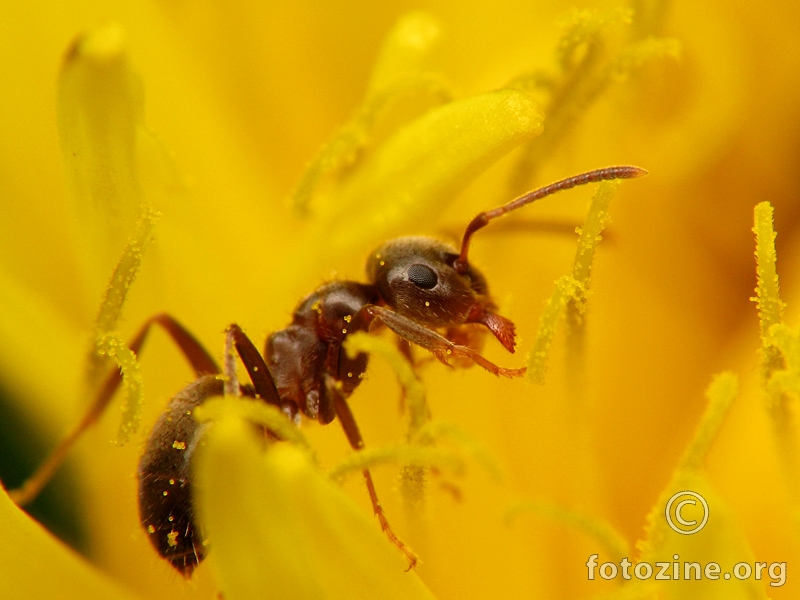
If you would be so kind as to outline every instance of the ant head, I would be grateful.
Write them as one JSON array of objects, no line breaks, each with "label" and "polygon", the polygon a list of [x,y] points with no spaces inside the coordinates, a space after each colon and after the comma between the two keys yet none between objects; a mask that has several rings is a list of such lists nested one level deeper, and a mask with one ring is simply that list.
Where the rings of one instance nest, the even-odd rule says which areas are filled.
[{"label": "ant head", "polygon": [[494,313],[494,305],[489,296],[486,281],[482,274],[469,264],[461,272],[454,267],[460,253],[452,247],[435,239],[423,237],[404,237],[387,242],[371,254],[367,266],[367,277],[376,286],[383,301],[397,313],[427,327],[438,328],[456,326],[466,323],[479,323],[485,325],[509,351],[514,352],[514,324]]},{"label": "ant head", "polygon": [[440,328],[456,326],[466,323],[479,323],[485,325],[510,352],[514,351],[514,326],[512,322],[494,313],[495,307],[489,296],[485,278],[469,264],[468,253],[472,236],[494,220],[549,195],[581,185],[605,180],[635,178],[646,175],[647,171],[638,167],[622,165],[603,168],[573,176],[534,190],[492,210],[480,213],[467,225],[462,240],[460,252],[442,242],[422,237],[408,237],[390,241],[374,251],[368,262],[367,273],[385,303],[397,313],[427,327]]}]

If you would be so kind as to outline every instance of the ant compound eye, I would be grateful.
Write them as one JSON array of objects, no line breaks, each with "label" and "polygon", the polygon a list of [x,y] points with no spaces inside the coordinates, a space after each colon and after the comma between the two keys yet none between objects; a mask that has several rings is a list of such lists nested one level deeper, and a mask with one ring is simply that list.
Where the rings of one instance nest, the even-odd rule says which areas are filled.
[{"label": "ant compound eye", "polygon": [[423,289],[432,289],[438,284],[438,277],[435,271],[427,265],[421,264],[412,264],[408,270],[408,277],[411,282]]}]

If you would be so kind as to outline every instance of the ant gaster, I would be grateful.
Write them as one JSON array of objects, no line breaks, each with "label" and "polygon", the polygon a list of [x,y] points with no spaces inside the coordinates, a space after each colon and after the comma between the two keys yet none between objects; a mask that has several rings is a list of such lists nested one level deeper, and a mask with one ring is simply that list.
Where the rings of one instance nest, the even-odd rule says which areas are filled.
[{"label": "ant gaster", "polygon": [[[236,348],[252,383],[239,386],[239,393],[276,406],[295,421],[300,414],[326,425],[338,416],[352,449],[361,449],[364,443],[346,399],[357,389],[367,368],[368,356],[362,352],[351,359],[341,346],[349,333],[368,330],[378,321],[394,332],[404,344],[410,342],[429,351],[444,364],[453,358],[474,362],[495,375],[514,377],[524,374],[525,368],[510,369],[497,366],[479,354],[483,332],[490,331],[508,352],[515,352],[514,323],[497,313],[484,276],[467,261],[471,236],[492,220],[555,192],[601,180],[641,177],[647,171],[634,166],[615,166],[584,173],[538,189],[490,211],[479,214],[467,225],[459,251],[445,243],[425,237],[405,237],[386,242],[369,256],[367,266],[368,284],[337,280],[322,286],[303,299],[294,311],[291,325],[268,336],[263,357],[236,323],[226,331],[228,344]],[[193,410],[210,397],[223,395],[225,378],[215,360],[187,330],[168,314],[158,314],[147,321],[130,343],[131,350],[138,355],[152,325],[157,323],[171,336],[196,373],[198,379],[177,393],[152,430],[138,468],[140,519],[156,552],[187,578],[205,555],[206,549],[194,512],[191,483],[191,459],[206,426],[193,419]],[[77,437],[99,417],[121,382],[122,375],[115,369],[108,377],[88,413],[23,487],[10,493],[19,505],[29,502],[48,481]],[[392,531],[380,506],[369,470],[362,471],[376,516],[388,537],[407,557],[412,568],[417,559]]]}]

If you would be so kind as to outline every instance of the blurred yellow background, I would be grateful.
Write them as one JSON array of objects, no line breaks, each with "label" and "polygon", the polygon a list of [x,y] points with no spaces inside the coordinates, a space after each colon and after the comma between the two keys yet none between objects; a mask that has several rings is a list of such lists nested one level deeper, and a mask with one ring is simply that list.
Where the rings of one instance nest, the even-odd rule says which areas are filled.
[{"label": "blurred yellow background", "polygon": [[[505,524],[503,516],[514,501],[529,499],[555,504],[606,520],[632,545],[643,537],[646,517],[665,488],[706,407],[704,392],[714,374],[729,369],[741,377],[741,388],[707,462],[708,477],[743,537],[742,561],[787,561],[790,575],[784,588],[755,585],[774,599],[796,597],[790,569],[800,562],[795,481],[787,482],[758,385],[758,322],[754,303],[753,206],[766,199],[775,207],[778,265],[788,325],[797,325],[799,308],[800,141],[800,7],[792,2],[740,3],[631,2],[652,33],[679,40],[681,57],[651,60],[625,81],[609,85],[538,167],[532,186],[601,166],[632,163],[650,170],[648,178],[623,184],[611,207],[612,221],[595,263],[587,331],[583,403],[569,402],[576,375],[564,366],[564,340],[557,336],[545,387],[495,378],[477,368],[452,371],[433,363],[421,369],[433,417],[452,423],[484,445],[506,473],[500,484],[474,463],[463,478],[448,479],[462,490],[460,502],[432,480],[428,511],[420,523],[404,521],[394,467],[382,467],[374,473],[382,501],[397,531],[420,555],[419,576],[439,598],[587,598],[614,591],[622,582],[587,581],[585,561],[600,549],[596,539],[532,513]],[[171,156],[175,172],[148,171],[167,191],[157,208],[162,214],[119,327],[127,339],[148,316],[166,310],[182,321],[216,357],[222,354],[223,328],[239,322],[260,347],[268,333],[285,326],[298,299],[333,277],[363,280],[363,266],[374,242],[354,240],[353,251],[329,252],[324,237],[292,213],[285,200],[318,150],[361,105],[383,38],[408,10],[423,9],[438,18],[443,34],[435,66],[461,98],[503,87],[522,73],[553,68],[560,31],[555,22],[575,5],[559,1],[502,1],[475,7],[455,2],[197,2],[49,2],[41,0],[0,6],[0,138],[0,374],[9,397],[55,440],[85,405],[78,396],[89,337],[105,285],[125,242],[88,252],[80,213],[71,200],[59,145],[56,95],[61,58],[79,34],[117,22],[128,60],[144,86],[144,123]],[[192,374],[165,336],[156,334],[141,355],[145,394],[144,429],[125,447],[111,445],[120,421],[115,407],[75,451],[91,563],[126,587],[146,597],[215,597],[213,576],[202,566],[190,584],[181,580],[152,553],[135,516],[135,465],[149,425]],[[498,230],[477,234],[472,259],[483,270],[504,313],[517,324],[520,352],[511,357],[490,340],[484,354],[504,366],[520,366],[535,337],[540,315],[558,277],[569,272],[575,247],[571,236]],[[482,174],[435,219],[411,220],[394,234],[458,235],[470,218],[523,192],[509,184],[519,149]],[[390,445],[402,437],[398,388],[388,367],[375,359],[368,379],[350,400],[368,446]],[[581,223],[591,192],[583,188],[525,209],[524,218]],[[327,469],[349,452],[338,424],[326,428],[304,425]],[[371,510],[360,480],[354,477],[344,488],[366,514]],[[705,592],[727,598],[750,592],[721,581]],[[607,8],[610,3],[589,3],[578,8]],[[329,225],[346,233],[347,219]],[[715,561],[713,547],[701,559]]]}]

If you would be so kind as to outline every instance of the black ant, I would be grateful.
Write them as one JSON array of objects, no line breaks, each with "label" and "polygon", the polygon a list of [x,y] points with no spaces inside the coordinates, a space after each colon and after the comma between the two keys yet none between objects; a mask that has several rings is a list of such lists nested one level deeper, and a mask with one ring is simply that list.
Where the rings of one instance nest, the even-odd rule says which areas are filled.
[{"label": "black ant", "polygon": [[[368,356],[362,352],[351,359],[341,347],[348,333],[368,332],[373,324],[380,322],[399,336],[402,344],[412,343],[429,351],[445,365],[450,358],[467,359],[496,375],[520,377],[526,368],[508,369],[496,365],[479,354],[486,329],[512,354],[515,348],[515,324],[497,313],[484,276],[467,261],[471,236],[493,220],[550,194],[595,181],[644,176],[646,171],[634,166],[615,166],[583,173],[538,189],[490,211],[478,214],[466,227],[459,252],[448,244],[426,237],[404,237],[387,242],[371,254],[366,265],[369,283],[334,281],[318,288],[299,303],[289,326],[268,336],[263,356],[236,323],[226,330],[228,346],[234,346],[252,382],[232,391],[274,405],[295,421],[300,414],[326,425],[338,417],[351,446],[358,451],[364,443],[346,399],[356,390],[367,368]],[[184,327],[169,315],[159,314],[146,321],[129,345],[137,356],[153,324],[158,324],[171,336],[198,376],[172,399],[152,430],[138,468],[140,519],[156,551],[184,576],[188,577],[207,552],[194,516],[191,483],[191,458],[205,427],[193,418],[193,410],[208,398],[223,395],[226,378],[213,358]],[[79,435],[101,416],[123,378],[117,369],[108,376],[89,412],[23,487],[12,492],[12,498],[21,505],[32,500],[45,485]],[[417,558],[393,533],[380,505],[369,470],[362,471],[376,516],[388,537],[408,558],[411,569]]]}]

